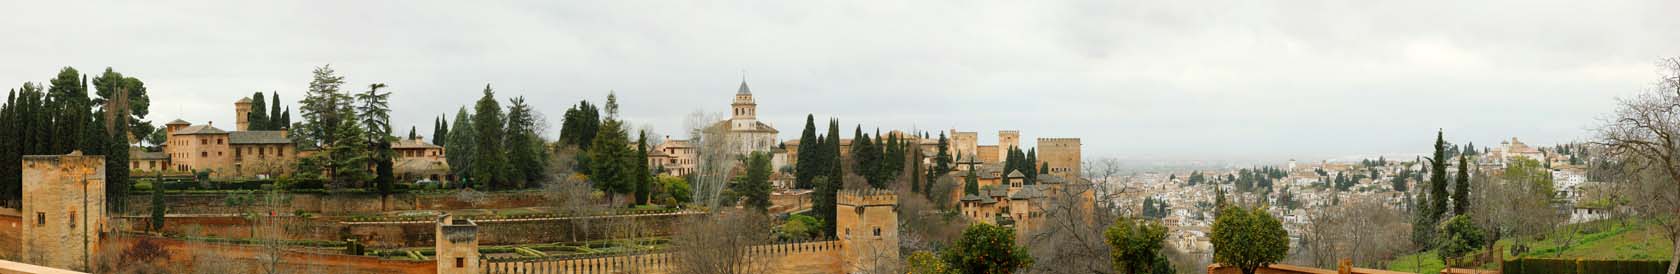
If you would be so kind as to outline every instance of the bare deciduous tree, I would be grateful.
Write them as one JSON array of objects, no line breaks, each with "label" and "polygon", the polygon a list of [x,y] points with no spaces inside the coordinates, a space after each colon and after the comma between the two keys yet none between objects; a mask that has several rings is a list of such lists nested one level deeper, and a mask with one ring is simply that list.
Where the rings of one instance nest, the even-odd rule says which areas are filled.
[{"label": "bare deciduous tree", "polygon": [[720,210],[708,214],[693,216],[673,238],[672,242],[678,273],[712,274],[753,273],[771,273],[774,269],[774,262],[770,258],[763,256],[750,256],[749,251],[754,246],[769,243],[772,236],[768,218],[761,214],[743,210]]},{"label": "bare deciduous tree", "polygon": [[[1620,105],[1613,116],[1605,120],[1599,129],[1596,144],[1605,148],[1614,159],[1628,162],[1644,174],[1657,175],[1631,178],[1637,183],[1661,182],[1661,185],[1650,185],[1652,191],[1664,191],[1668,193],[1648,193],[1654,200],[1645,200],[1647,207],[1659,207],[1659,210],[1646,210],[1667,229],[1667,237],[1680,247],[1680,222],[1676,222],[1674,213],[1679,208],[1667,207],[1675,204],[1668,200],[1680,196],[1680,182],[1680,58],[1667,58],[1657,62],[1662,74],[1653,88],[1631,98],[1619,99]],[[1668,273],[1675,274],[1680,264],[1680,252],[1675,252],[1671,258]]]},{"label": "bare deciduous tree", "polygon": [[720,198],[730,179],[730,175],[739,163],[740,154],[738,149],[742,141],[729,131],[726,127],[716,126],[716,121],[724,120],[720,114],[709,114],[697,111],[689,115],[686,122],[686,126],[688,130],[697,155],[696,171],[693,175],[694,200],[699,204],[705,205],[709,208],[716,208],[720,203]]}]

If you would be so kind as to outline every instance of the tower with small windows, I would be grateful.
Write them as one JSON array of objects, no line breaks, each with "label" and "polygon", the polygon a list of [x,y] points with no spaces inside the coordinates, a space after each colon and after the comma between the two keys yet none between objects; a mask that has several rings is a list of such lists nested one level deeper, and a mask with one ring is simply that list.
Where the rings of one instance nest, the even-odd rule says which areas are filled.
[{"label": "tower with small windows", "polygon": [[102,232],[108,227],[105,218],[105,171],[104,156],[94,155],[82,155],[79,150],[66,155],[25,155],[22,162],[21,253],[24,263],[89,272],[97,272],[92,261],[99,248]]},{"label": "tower with small windows", "polygon": [[863,190],[849,190],[837,193],[836,218],[836,232],[842,244],[841,251],[848,273],[876,273],[886,269],[875,268],[892,265],[899,257],[898,244],[897,196],[889,191],[877,189],[865,189]]},{"label": "tower with small windows", "polygon": [[757,123],[756,118],[756,104],[747,83],[743,80],[732,102],[732,113],[731,118],[732,128],[739,129],[751,129],[755,127]]},{"label": "tower with small windows", "polygon": [[436,224],[435,239],[435,257],[437,273],[442,274],[460,274],[479,273],[480,263],[480,258],[478,250],[479,243],[476,223],[468,219],[456,219],[446,213],[439,216]]}]

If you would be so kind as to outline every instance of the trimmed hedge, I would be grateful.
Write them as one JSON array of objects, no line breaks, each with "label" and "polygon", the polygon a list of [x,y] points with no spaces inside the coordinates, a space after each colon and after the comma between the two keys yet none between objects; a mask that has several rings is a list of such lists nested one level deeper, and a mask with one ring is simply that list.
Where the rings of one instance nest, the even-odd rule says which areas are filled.
[{"label": "trimmed hedge", "polygon": [[1580,274],[1623,273],[1666,273],[1668,266],[1668,261],[1643,260],[1602,260],[1566,259],[1519,258],[1502,263],[1504,273],[1511,274]]}]

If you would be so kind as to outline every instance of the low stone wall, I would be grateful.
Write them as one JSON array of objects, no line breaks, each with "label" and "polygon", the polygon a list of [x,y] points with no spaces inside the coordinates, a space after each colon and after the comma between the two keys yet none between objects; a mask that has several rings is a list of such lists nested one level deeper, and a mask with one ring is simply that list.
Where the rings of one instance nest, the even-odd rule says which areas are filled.
[{"label": "low stone wall", "polygon": [[[1336,274],[1340,273],[1345,274],[1410,274],[1407,272],[1402,272],[1374,269],[1351,267],[1351,261],[1343,260],[1339,264],[1339,269],[1324,269],[1300,266],[1279,264],[1274,264],[1269,266],[1257,268],[1255,274]],[[1242,274],[1241,270],[1234,267],[1223,266],[1219,264],[1212,264],[1207,267],[1207,273],[1212,274]]]},{"label": "low stone wall", "polygon": [[[457,192],[427,193],[400,193],[383,197],[376,194],[348,193],[332,194],[308,193],[289,193],[285,195],[290,201],[287,205],[276,210],[283,213],[312,212],[327,215],[348,215],[403,210],[447,210],[481,208],[517,208],[555,205],[549,197],[540,192],[523,191],[519,192],[482,192],[475,195],[461,195]],[[165,195],[164,202],[171,214],[238,214],[240,209],[226,205],[228,198],[237,194],[227,193],[174,193]],[[137,216],[150,214],[151,196],[145,192],[124,197],[124,202],[129,206],[120,215]]]},{"label": "low stone wall", "polygon": [[[190,242],[165,238],[129,235],[131,236],[107,238],[106,244],[118,250],[125,250],[142,240],[150,241],[161,246],[168,256],[163,262],[153,264],[163,268],[168,272],[203,273],[264,273],[271,266],[281,273],[333,273],[337,274],[360,273],[391,273],[432,274],[436,272],[436,264],[432,261],[384,260],[375,257],[328,254],[294,251],[271,251],[259,246],[252,246]],[[279,257],[277,261],[268,258]]]},{"label": "low stone wall", "polygon": [[[538,259],[503,261],[486,261],[480,264],[482,269],[481,273],[530,273],[553,274],[584,273],[633,273],[656,274],[684,273],[678,253],[650,253],[644,254],[598,257]],[[749,249],[746,258],[767,258],[766,267],[770,268],[769,273],[804,274],[835,273],[843,273],[844,267],[841,257],[841,243],[837,241],[778,244],[755,246]]]},{"label": "low stone wall", "polygon": [[0,215],[0,260],[6,260],[21,261],[21,225],[21,218],[16,215]]},{"label": "low stone wall", "polygon": [[[497,245],[588,241],[603,239],[660,236],[671,235],[679,222],[682,212],[671,215],[619,216],[580,218],[492,219],[479,221],[480,244]],[[286,232],[285,238],[293,240],[342,241],[347,237],[356,238],[371,248],[427,247],[433,245],[435,231],[431,222],[342,222],[335,219],[282,216],[263,218],[265,222],[274,222]],[[180,216],[166,218],[162,234],[197,237],[238,238],[253,238],[253,222],[242,217],[228,216]],[[123,217],[117,224],[127,231],[147,231],[150,217]],[[7,243],[4,235],[0,235],[0,244]],[[5,218],[0,216],[0,225],[5,225]],[[0,249],[0,257],[8,252]]]}]

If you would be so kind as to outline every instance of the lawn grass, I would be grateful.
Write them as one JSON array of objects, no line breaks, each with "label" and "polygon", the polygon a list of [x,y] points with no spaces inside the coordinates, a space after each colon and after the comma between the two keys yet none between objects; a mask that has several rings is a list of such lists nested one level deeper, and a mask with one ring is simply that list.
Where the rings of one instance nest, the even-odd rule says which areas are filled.
[{"label": "lawn grass", "polygon": [[[1506,256],[1506,259],[1520,257],[1543,258],[1565,258],[1611,260],[1666,260],[1674,250],[1673,244],[1662,237],[1662,230],[1660,226],[1649,222],[1630,220],[1625,223],[1611,220],[1571,225],[1569,228],[1579,228],[1568,247],[1563,247],[1560,240],[1571,231],[1561,230],[1550,235],[1543,239],[1524,239],[1530,250],[1518,256]],[[1433,251],[1400,256],[1388,264],[1388,270],[1418,273],[1437,273],[1443,268],[1443,264]],[[1514,243],[1514,239],[1502,239],[1496,245],[1502,250],[1508,250]],[[1498,269],[1498,262],[1489,262],[1476,267],[1480,269]],[[1479,250],[1472,255],[1484,254],[1487,250]]]}]

